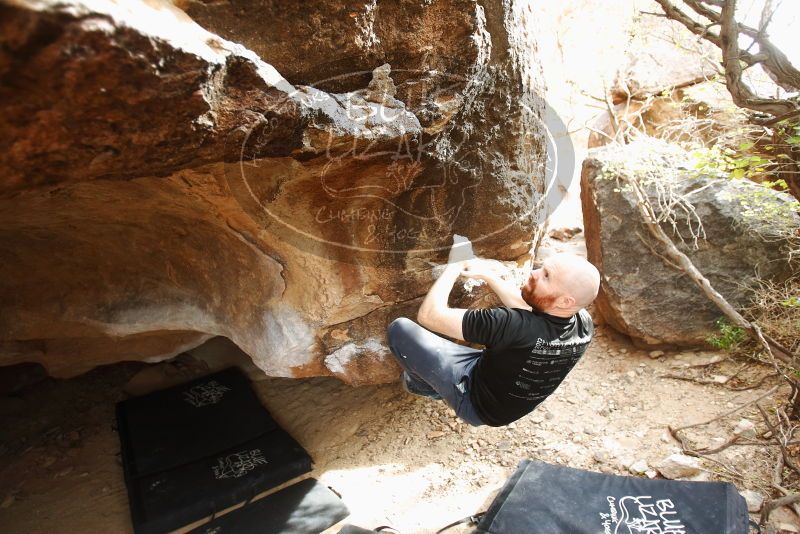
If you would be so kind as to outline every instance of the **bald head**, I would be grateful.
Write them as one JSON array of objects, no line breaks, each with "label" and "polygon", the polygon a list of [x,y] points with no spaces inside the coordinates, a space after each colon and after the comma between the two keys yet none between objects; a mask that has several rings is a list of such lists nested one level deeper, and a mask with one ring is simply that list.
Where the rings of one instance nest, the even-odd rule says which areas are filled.
[{"label": "bald head", "polygon": [[596,267],[582,257],[571,254],[561,253],[548,258],[545,263],[550,263],[551,270],[555,273],[556,284],[562,295],[571,297],[574,301],[574,307],[578,309],[588,307],[594,300],[598,294],[600,282],[600,274]]},{"label": "bald head", "polygon": [[569,317],[581,309],[589,306],[597,296],[600,283],[600,275],[597,269],[584,258],[572,254],[560,253],[547,258],[539,269],[534,270],[521,290],[522,297],[533,309],[558,316]]}]

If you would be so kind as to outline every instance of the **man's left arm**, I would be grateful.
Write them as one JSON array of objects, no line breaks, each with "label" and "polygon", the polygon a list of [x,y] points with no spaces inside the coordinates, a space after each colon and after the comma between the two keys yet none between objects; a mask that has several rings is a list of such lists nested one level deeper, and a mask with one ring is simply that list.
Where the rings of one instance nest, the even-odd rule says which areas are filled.
[{"label": "man's left arm", "polygon": [[462,262],[448,264],[442,273],[427,293],[418,312],[417,321],[426,328],[435,332],[460,340],[464,339],[462,324],[466,309],[450,308],[448,304],[448,299],[453,286],[460,275],[463,266]]}]

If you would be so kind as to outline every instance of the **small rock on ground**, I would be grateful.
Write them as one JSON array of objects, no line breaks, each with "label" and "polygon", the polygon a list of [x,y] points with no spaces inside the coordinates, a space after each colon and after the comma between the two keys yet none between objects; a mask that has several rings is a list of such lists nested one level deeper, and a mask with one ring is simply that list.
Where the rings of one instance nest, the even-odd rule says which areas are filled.
[{"label": "small rock on ground", "polygon": [[697,475],[700,471],[700,466],[697,459],[683,454],[672,454],[660,462],[656,467],[661,474],[666,478],[671,479],[685,478]]}]

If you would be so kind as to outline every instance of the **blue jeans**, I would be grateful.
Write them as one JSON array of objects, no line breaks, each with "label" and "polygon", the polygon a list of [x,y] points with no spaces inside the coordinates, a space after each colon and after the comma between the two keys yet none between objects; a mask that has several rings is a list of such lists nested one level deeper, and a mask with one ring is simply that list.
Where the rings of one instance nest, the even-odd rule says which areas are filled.
[{"label": "blue jeans", "polygon": [[414,383],[415,389],[436,391],[449,407],[453,409],[460,419],[473,426],[483,425],[470,399],[470,394],[473,369],[482,355],[482,351],[454,343],[441,337],[406,318],[398,318],[389,325],[387,335],[390,349],[400,365],[407,373]]}]

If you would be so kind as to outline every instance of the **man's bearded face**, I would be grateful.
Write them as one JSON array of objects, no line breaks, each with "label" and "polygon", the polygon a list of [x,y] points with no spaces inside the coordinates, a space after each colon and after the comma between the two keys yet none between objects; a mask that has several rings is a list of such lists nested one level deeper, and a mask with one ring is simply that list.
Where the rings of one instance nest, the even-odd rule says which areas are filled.
[{"label": "man's bearded face", "polygon": [[548,285],[548,280],[543,269],[537,269],[532,272],[526,284],[521,287],[521,296],[526,303],[531,306],[534,311],[543,312],[551,307],[556,300],[557,296],[546,291],[543,286]]}]

